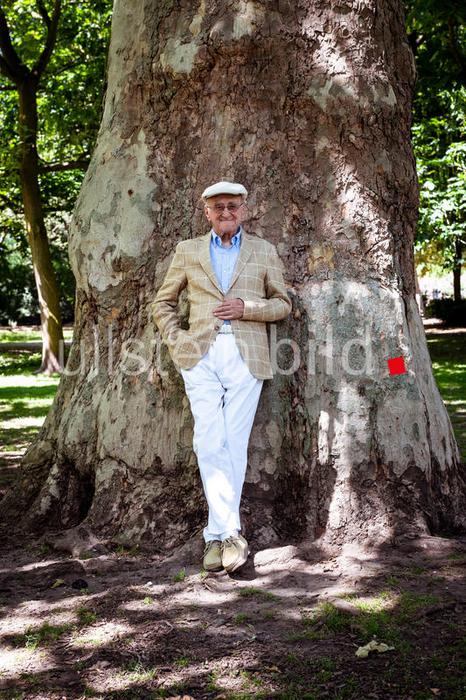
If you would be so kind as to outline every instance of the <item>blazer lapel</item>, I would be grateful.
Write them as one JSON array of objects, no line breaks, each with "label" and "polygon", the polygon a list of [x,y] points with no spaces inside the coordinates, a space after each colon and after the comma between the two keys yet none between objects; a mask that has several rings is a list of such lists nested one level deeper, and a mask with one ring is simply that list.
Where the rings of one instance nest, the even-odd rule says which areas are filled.
[{"label": "blazer lapel", "polygon": [[241,273],[245,265],[249,259],[252,253],[253,247],[250,237],[244,232],[244,229],[242,229],[240,251],[233,273],[229,287],[227,291],[232,287]]},{"label": "blazer lapel", "polygon": [[200,243],[199,258],[199,262],[204,271],[209,278],[213,284],[220,292],[223,296],[223,292],[219,284],[212,266],[210,252],[210,248],[211,234],[210,232],[201,238]]},{"label": "blazer lapel", "polygon": [[[219,290],[222,295],[224,294],[219,284],[212,266],[210,252],[211,232],[200,238],[199,262],[204,271],[215,287]],[[242,229],[240,251],[233,273],[229,287],[228,292],[236,281],[250,257],[252,253],[253,247],[250,237]]]}]

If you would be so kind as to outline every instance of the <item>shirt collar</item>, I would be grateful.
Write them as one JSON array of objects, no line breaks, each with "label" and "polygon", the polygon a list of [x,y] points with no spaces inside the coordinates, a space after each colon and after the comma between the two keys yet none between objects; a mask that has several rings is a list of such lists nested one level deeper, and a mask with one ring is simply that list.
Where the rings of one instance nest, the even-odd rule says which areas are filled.
[{"label": "shirt collar", "polygon": [[[232,246],[239,247],[241,240],[242,227],[239,226],[237,231],[231,240]],[[211,237],[213,242],[215,246],[223,247],[222,244],[221,238],[217,235],[213,229],[211,231]]]}]

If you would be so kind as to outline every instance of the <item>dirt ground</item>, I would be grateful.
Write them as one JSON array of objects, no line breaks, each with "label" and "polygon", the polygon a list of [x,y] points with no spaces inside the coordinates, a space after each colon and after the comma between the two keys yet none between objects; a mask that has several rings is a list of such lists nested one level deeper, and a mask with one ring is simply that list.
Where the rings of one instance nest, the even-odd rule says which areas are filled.
[{"label": "dirt ground", "polygon": [[[343,551],[330,553],[313,546],[291,544],[256,552],[252,543],[248,563],[234,574],[203,572],[201,532],[168,559],[134,547],[128,551],[109,542],[72,554],[54,548],[63,546],[63,540],[52,533],[36,540],[28,534],[3,530],[0,569],[0,698],[31,700],[190,698],[236,700],[252,698],[308,699],[333,698],[420,700],[437,697],[452,700],[466,700],[466,539],[426,537],[367,552],[349,545]],[[388,645],[359,658],[355,652],[372,640]]]}]

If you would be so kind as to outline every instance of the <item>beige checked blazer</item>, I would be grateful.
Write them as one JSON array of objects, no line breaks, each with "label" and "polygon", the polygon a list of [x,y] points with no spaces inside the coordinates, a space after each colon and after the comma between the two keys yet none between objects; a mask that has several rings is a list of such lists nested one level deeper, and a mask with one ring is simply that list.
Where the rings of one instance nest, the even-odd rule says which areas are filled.
[{"label": "beige checked blazer", "polygon": [[[240,251],[233,273],[230,286],[226,293],[222,292],[211,263],[210,250],[211,233],[178,243],[167,274],[151,305],[152,316],[168,348],[174,364],[179,368],[188,369],[196,364],[214,341],[223,321],[212,314],[213,310],[226,298],[241,298],[244,302],[244,312],[241,319],[230,321],[240,353],[254,376],[259,379],[269,379],[273,377],[266,327],[266,323],[284,319],[291,312],[291,303],[287,295],[282,274],[283,266],[273,243],[245,233],[242,228]],[[176,307],[179,295],[186,286],[189,304],[189,330],[181,329]]]}]

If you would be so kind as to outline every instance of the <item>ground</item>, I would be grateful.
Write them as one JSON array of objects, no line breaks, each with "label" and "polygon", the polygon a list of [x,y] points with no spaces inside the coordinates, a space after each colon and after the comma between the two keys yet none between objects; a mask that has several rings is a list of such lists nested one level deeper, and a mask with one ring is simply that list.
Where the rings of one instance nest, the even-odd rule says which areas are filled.
[{"label": "ground", "polygon": [[[87,698],[106,700],[151,700],[156,698],[317,700],[324,699],[424,700],[437,697],[447,700],[466,700],[466,535],[435,537],[400,542],[395,546],[365,551],[349,545],[341,552],[324,551],[308,543],[284,542],[281,547],[260,551],[252,550],[246,565],[234,574],[207,574],[202,569],[202,540],[200,531],[186,545],[166,558],[136,546],[128,550],[110,541],[93,548],[64,552],[64,540],[52,532],[39,538],[11,526],[0,531],[2,554],[0,566],[0,698],[27,700],[71,700]],[[12,479],[22,453],[42,421],[55,391],[56,379],[36,377],[31,388],[31,356],[3,356],[2,409],[5,436],[0,467],[0,496]],[[464,454],[465,418],[465,332],[445,332],[429,333],[429,345],[437,378]],[[355,652],[372,640],[387,645],[360,658]]]},{"label": "ground", "polygon": [[[466,699],[466,539],[426,538],[376,552],[365,552],[349,547],[338,556],[294,544],[250,554],[247,564],[235,574],[202,572],[199,562],[200,549],[197,539],[167,560],[144,551],[116,549],[108,553],[83,553],[78,557],[52,551],[53,534],[39,540],[3,532],[4,551],[0,578],[1,608],[0,698],[47,700],[88,698],[117,699],[187,698],[236,700],[250,698],[310,699],[333,698],[420,700],[437,697],[454,700]],[[385,651],[373,651],[365,658],[356,657],[357,650],[373,639],[390,647]]]}]

